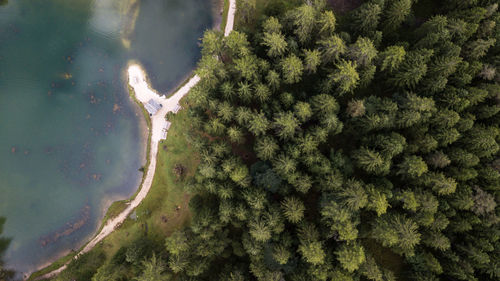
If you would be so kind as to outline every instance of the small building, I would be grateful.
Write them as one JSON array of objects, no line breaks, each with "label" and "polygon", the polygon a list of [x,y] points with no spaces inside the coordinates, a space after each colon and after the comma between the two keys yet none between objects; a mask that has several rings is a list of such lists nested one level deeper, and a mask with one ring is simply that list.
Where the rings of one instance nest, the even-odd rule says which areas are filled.
[{"label": "small building", "polygon": [[161,109],[163,105],[152,99],[151,99],[146,103],[144,105],[150,116],[154,115],[155,114]]}]

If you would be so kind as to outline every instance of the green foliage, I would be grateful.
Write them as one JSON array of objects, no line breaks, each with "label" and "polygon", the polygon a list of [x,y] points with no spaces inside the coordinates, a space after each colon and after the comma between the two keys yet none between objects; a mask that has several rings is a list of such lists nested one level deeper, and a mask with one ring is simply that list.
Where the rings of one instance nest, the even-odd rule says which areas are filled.
[{"label": "green foliage", "polygon": [[362,37],[358,37],[357,41],[349,47],[348,54],[351,59],[357,62],[358,65],[364,66],[369,65],[372,61],[377,55],[377,51],[373,44],[373,43],[370,39]]},{"label": "green foliage", "polygon": [[304,49],[304,69],[309,73],[316,73],[318,67],[321,63],[321,53],[318,49],[310,50],[306,49],[305,51]]},{"label": "green foliage", "polygon": [[[175,280],[422,280],[495,280],[499,279],[498,200],[500,182],[498,69],[500,61],[498,7],[493,1],[433,1],[393,0],[366,1],[353,11],[336,18],[337,12],[326,9],[326,1],[294,1],[270,0],[261,6],[249,0],[240,2],[242,21],[250,24],[240,28],[251,32],[233,32],[224,39],[220,33],[208,31],[202,41],[202,58],[196,70],[202,80],[188,95],[191,127],[187,128],[190,143],[199,153],[199,164],[195,177],[185,188],[195,192],[190,203],[192,218],[189,226],[172,234],[165,242],[165,255],[157,255],[156,269],[147,271],[142,262],[151,259],[151,251],[142,255],[132,245],[123,251],[124,263],[135,265],[137,277],[149,271],[162,275],[173,274]],[[109,269],[101,269],[96,276],[115,278]],[[163,271],[161,259],[168,262],[168,269]]]},{"label": "green foliage", "polygon": [[162,259],[157,259],[156,255],[153,255],[151,259],[147,261],[143,261],[143,265],[144,269],[141,275],[134,280],[141,281],[165,281],[171,279],[166,276],[167,275],[162,274],[165,269],[166,269],[165,266],[161,260]]},{"label": "green foliage", "polygon": [[337,35],[332,35],[328,37],[319,41],[318,43],[320,46],[320,50],[322,51],[323,59],[326,62],[334,62],[338,60],[340,56],[344,54],[347,50],[347,48],[343,40]]},{"label": "green foliage", "polygon": [[366,172],[381,175],[388,173],[390,168],[387,161],[379,154],[381,153],[376,152],[365,147],[363,147],[355,151],[354,151],[352,156],[358,166],[366,171]]},{"label": "green foliage", "polygon": [[386,32],[392,31],[400,27],[400,26],[405,20],[411,12],[412,0],[390,0],[386,5],[384,11],[384,28]]},{"label": "green foliage", "polygon": [[263,45],[268,47],[268,56],[273,57],[281,56],[281,55],[285,53],[288,44],[285,40],[285,37],[280,33],[275,33],[265,33],[264,36],[263,41]]},{"label": "green foliage", "polygon": [[292,20],[295,27],[295,31],[294,31],[298,38],[300,42],[304,42],[308,41],[316,24],[316,19],[317,13],[313,6],[304,4],[298,8],[291,11],[289,16]]},{"label": "green foliage", "polygon": [[338,87],[340,94],[352,92],[356,87],[360,79],[358,72],[356,70],[356,62],[342,60],[336,65],[336,69],[329,76],[329,88],[334,86],[332,84]]},{"label": "green foliage", "polygon": [[311,264],[314,265],[318,265],[323,263],[325,258],[325,253],[323,249],[322,248],[321,242],[317,241],[303,241],[299,246],[298,250],[301,254],[303,258],[306,262]]},{"label": "green foliage", "polygon": [[167,250],[170,254],[175,255],[179,255],[189,249],[188,238],[184,232],[180,231],[176,231],[168,237],[167,238],[165,244]]},{"label": "green foliage", "polygon": [[367,2],[362,5],[352,13],[353,22],[352,23],[352,28],[359,33],[366,34],[375,31],[380,21],[382,10],[381,6],[378,4],[371,2]]},{"label": "green foliage", "polygon": [[304,212],[305,208],[302,202],[299,198],[293,197],[286,197],[281,203],[284,215],[287,219],[288,220],[293,223],[297,223],[301,221],[304,215]]},{"label": "green foliage", "polygon": [[403,162],[398,165],[398,169],[397,174],[399,174],[403,176],[406,176],[415,178],[419,177],[425,173],[426,173],[428,169],[426,164],[421,157],[416,156],[412,155],[413,156],[408,156],[404,158]]},{"label": "green foliage", "polygon": [[386,71],[392,72],[396,70],[404,60],[406,53],[404,47],[400,46],[388,46],[384,51],[380,53],[379,57],[381,62],[381,67],[380,65],[382,71]]},{"label": "green foliage", "polygon": [[281,71],[283,75],[285,83],[290,84],[296,83],[300,81],[302,77],[302,75],[304,68],[303,64],[300,58],[294,55],[292,55],[283,59],[281,63]]},{"label": "green foliage", "polygon": [[343,244],[335,253],[339,262],[344,269],[350,272],[355,272],[365,260],[366,259],[364,250],[362,246],[357,244]]},{"label": "green foliage", "polygon": [[392,247],[394,246],[396,251],[407,256],[413,256],[414,252],[415,246],[419,244],[421,235],[418,231],[418,227],[416,223],[410,219],[400,215],[385,215],[376,219],[372,230],[372,237],[376,239],[382,243],[382,245]]},{"label": "green foliage", "polygon": [[427,72],[426,60],[425,56],[415,52],[413,53],[409,53],[406,55],[404,60],[399,67],[398,70],[390,80],[397,87],[401,87],[414,88],[421,80]]}]

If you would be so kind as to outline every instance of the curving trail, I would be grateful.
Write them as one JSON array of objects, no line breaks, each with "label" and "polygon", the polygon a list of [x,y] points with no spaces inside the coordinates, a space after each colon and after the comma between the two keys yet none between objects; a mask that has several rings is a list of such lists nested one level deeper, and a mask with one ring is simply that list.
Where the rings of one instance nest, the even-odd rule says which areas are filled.
[{"label": "curving trail", "polygon": [[[159,95],[147,85],[145,74],[139,65],[134,64],[129,66],[128,70],[129,80],[129,84],[133,87],[137,99],[144,104],[148,103],[152,99],[163,106],[151,118],[151,131],[150,160],[146,175],[139,192],[133,200],[129,202],[127,208],[114,218],[109,220],[97,235],[85,245],[85,247],[74,257],[77,258],[83,254],[88,252],[123,223],[123,222],[129,215],[142,201],[147,195],[152,185],[156,167],[156,161],[159,141],[165,137],[164,131],[167,132],[169,123],[165,118],[166,114],[171,111],[175,112],[179,107],[179,101],[200,81],[200,77],[196,75],[190,79],[187,83],[174,94],[168,98]],[[227,21],[224,34],[227,37],[234,27],[234,20],[236,9],[236,0],[229,0],[229,5]],[[36,279],[45,279],[53,277],[60,273],[66,268],[67,264],[61,267]]]}]

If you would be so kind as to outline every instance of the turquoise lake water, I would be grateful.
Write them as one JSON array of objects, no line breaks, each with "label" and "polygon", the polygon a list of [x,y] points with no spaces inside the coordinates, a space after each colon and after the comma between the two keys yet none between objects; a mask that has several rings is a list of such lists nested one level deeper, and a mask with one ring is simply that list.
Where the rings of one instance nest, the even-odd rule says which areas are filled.
[{"label": "turquoise lake water", "polygon": [[13,239],[6,255],[7,265],[21,272],[29,272],[79,246],[94,234],[103,215],[103,208],[112,200],[126,199],[135,192],[142,175],[138,170],[145,162],[144,121],[137,108],[128,96],[125,73],[127,63],[134,59],[145,66],[154,87],[162,92],[167,92],[177,85],[193,68],[200,56],[198,42],[204,30],[211,27],[213,20],[213,5],[211,0],[139,0],[134,4],[125,0],[9,0],[9,4],[0,8],[0,215],[7,218],[3,234]]}]

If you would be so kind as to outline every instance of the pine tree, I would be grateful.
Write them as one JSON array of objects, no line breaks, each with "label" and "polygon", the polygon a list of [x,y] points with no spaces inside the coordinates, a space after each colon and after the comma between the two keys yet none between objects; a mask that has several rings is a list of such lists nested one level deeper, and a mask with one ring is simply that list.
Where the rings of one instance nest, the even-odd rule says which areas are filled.
[{"label": "pine tree", "polygon": [[300,81],[302,79],[302,75],[304,68],[303,64],[300,58],[293,54],[281,60],[281,71],[283,75],[285,83],[290,84],[296,83]]},{"label": "pine tree", "polygon": [[385,32],[389,32],[394,30],[400,27],[401,25],[406,19],[410,13],[412,5],[412,0],[391,0],[384,9],[384,26]]},{"label": "pine tree", "polygon": [[248,23],[255,12],[257,1],[255,0],[238,0],[237,3],[237,9],[242,15],[242,19],[246,22]]},{"label": "pine tree", "polygon": [[268,73],[267,77],[266,75],[266,80],[270,88],[274,90],[278,89],[280,85],[281,81],[281,79],[279,73],[275,72],[274,70],[270,70]]},{"label": "pine tree", "polygon": [[264,84],[260,83],[255,86],[255,96],[259,102],[264,103],[270,99],[271,93],[270,89]]},{"label": "pine tree", "polygon": [[275,118],[273,124],[274,126],[277,130],[277,134],[279,138],[284,140],[293,138],[298,128],[300,123],[299,122],[295,117],[293,113],[289,112],[280,112]]},{"label": "pine tree", "polygon": [[384,51],[379,54],[381,71],[385,71],[392,72],[398,69],[398,68],[404,60],[406,55],[406,52],[403,46],[389,46]]},{"label": "pine tree", "polygon": [[264,36],[262,45],[268,47],[268,53],[267,51],[268,56],[273,57],[277,57],[282,56],[286,52],[288,44],[285,40],[285,37],[280,33],[264,33]]},{"label": "pine tree", "polygon": [[399,252],[407,256],[413,256],[414,252],[415,246],[419,244],[421,235],[418,232],[418,227],[416,223],[402,215],[384,215],[384,216],[377,218],[372,229],[372,237],[379,241],[385,246],[394,247]]},{"label": "pine tree", "polygon": [[223,44],[222,37],[222,33],[218,31],[212,30],[207,30],[204,34],[204,35],[202,39],[202,54],[205,56],[217,56],[218,60],[222,58]]},{"label": "pine tree", "polygon": [[353,152],[353,157],[356,161],[356,164],[361,168],[365,170],[366,172],[376,174],[384,174],[388,172],[389,168],[386,161],[382,157],[379,153],[368,149],[369,148],[361,148]]},{"label": "pine tree", "polygon": [[475,187],[475,194],[473,197],[474,204],[471,209],[475,214],[484,216],[488,214],[488,213],[492,213],[495,210],[496,204],[494,197],[480,188],[479,187]]},{"label": "pine tree", "polygon": [[370,39],[362,37],[358,37],[357,41],[349,47],[348,52],[347,52],[350,58],[357,62],[357,65],[365,66],[371,63],[371,62],[377,55],[377,51],[373,44],[373,43]]},{"label": "pine tree", "polygon": [[301,221],[304,215],[305,208],[301,200],[295,197],[287,197],[281,202],[281,206],[284,214],[287,219],[288,220],[293,223],[297,223]]},{"label": "pine tree", "polygon": [[296,9],[291,12],[291,17],[295,27],[294,31],[298,38],[301,43],[305,43],[309,40],[316,23],[316,17],[317,15],[315,9],[310,5],[305,4]]},{"label": "pine tree", "polygon": [[421,157],[415,156],[416,155],[412,155],[410,156],[406,156],[403,161],[398,165],[398,169],[397,174],[405,176],[412,178],[420,177],[423,174],[427,172],[428,168],[426,164]]},{"label": "pine tree", "polygon": [[414,53],[410,53],[405,56],[405,60],[401,64],[398,69],[390,80],[395,86],[400,87],[414,88],[421,80],[427,72],[426,60],[424,56]]},{"label": "pine tree", "polygon": [[306,102],[297,102],[294,107],[294,111],[295,115],[299,120],[299,121],[304,122],[308,121],[309,119],[313,114],[310,104]]},{"label": "pine tree", "polygon": [[472,59],[478,59],[482,57],[487,53],[488,49],[494,45],[496,41],[496,40],[492,38],[488,39],[489,40],[480,39],[470,42],[466,47],[464,51],[467,56]]},{"label": "pine tree", "polygon": [[370,255],[366,255],[366,261],[361,265],[360,270],[363,276],[365,276],[367,279],[376,281],[380,281],[384,280],[383,278],[383,274],[376,262],[374,258]]},{"label": "pine tree", "polygon": [[358,84],[360,78],[358,73],[356,70],[356,62],[342,60],[336,65],[336,69],[329,76],[329,84],[333,84],[337,86],[340,93],[342,94],[351,92],[355,89]]},{"label": "pine tree", "polygon": [[292,255],[287,247],[283,245],[279,244],[280,245],[275,245],[273,248],[273,257],[276,262],[281,265],[287,264],[288,260],[290,259]]},{"label": "pine tree", "polygon": [[135,280],[140,281],[165,281],[169,279],[166,275],[165,275],[161,273],[165,270],[165,266],[161,260],[162,259],[157,259],[156,255],[154,253],[152,257],[149,261],[144,261],[143,264],[144,268],[143,272],[139,277],[135,278]]},{"label": "pine tree", "polygon": [[317,69],[317,68],[321,63],[321,55],[320,51],[316,49],[312,50],[306,50],[308,49],[304,50],[304,70],[306,70],[309,74],[314,73],[316,73]]},{"label": "pine tree", "polygon": [[358,269],[360,265],[364,263],[366,258],[365,255],[364,248],[360,245],[356,243],[346,243],[341,245],[339,249],[335,253],[339,262],[340,262],[341,266],[349,272],[353,272]]},{"label": "pine tree", "polygon": [[323,264],[326,255],[323,249],[321,242],[317,241],[301,241],[298,250],[301,254],[304,260],[309,263],[313,265],[316,265]]},{"label": "pine tree", "polygon": [[345,184],[345,188],[340,193],[343,203],[352,211],[357,211],[365,207],[368,203],[368,195],[363,188],[362,183],[353,179],[349,179]]},{"label": "pine tree", "polygon": [[339,60],[340,56],[344,54],[347,50],[347,48],[344,42],[340,37],[336,35],[332,35],[318,42],[319,46],[319,50],[322,52],[324,63],[330,62],[334,62],[338,60]]},{"label": "pine tree", "polygon": [[176,231],[166,238],[165,245],[168,252],[173,255],[179,255],[184,252],[185,252],[189,249],[188,238],[185,232],[181,231]]},{"label": "pine tree", "polygon": [[359,33],[366,35],[371,32],[375,31],[379,23],[382,11],[381,6],[375,3],[369,2],[363,4],[355,10],[352,14],[352,28]]},{"label": "pine tree", "polygon": [[282,26],[278,19],[272,16],[265,20],[265,21],[263,24],[263,29],[265,33],[281,33],[282,27]]},{"label": "pine tree", "polygon": [[270,124],[269,120],[265,117],[265,116],[262,112],[260,113],[253,113],[252,116],[251,120],[248,125],[248,128],[250,132],[257,136],[263,135],[268,128]]},{"label": "pine tree", "polygon": [[339,105],[334,97],[331,96],[326,94],[319,94],[321,95],[316,95],[311,98],[311,103],[310,101],[313,111],[319,116],[324,116],[329,115],[335,113],[339,110]]},{"label": "pine tree", "polygon": [[258,139],[255,145],[255,150],[257,153],[257,155],[260,159],[265,160],[271,160],[275,155],[279,148],[279,147],[275,140],[271,137],[263,137]]},{"label": "pine tree", "polygon": [[257,241],[260,242],[264,242],[268,241],[271,237],[271,231],[269,225],[263,220],[258,218],[253,220],[249,223],[249,232],[252,237]]}]

